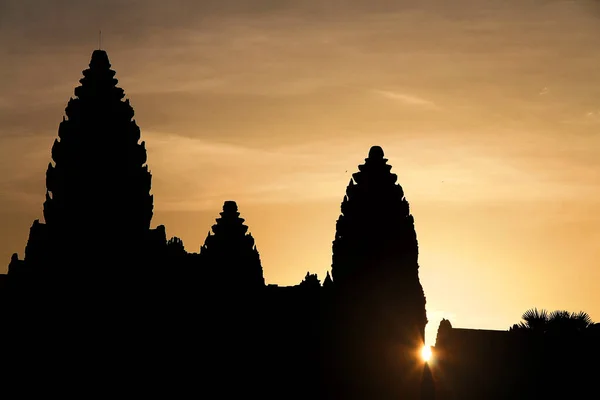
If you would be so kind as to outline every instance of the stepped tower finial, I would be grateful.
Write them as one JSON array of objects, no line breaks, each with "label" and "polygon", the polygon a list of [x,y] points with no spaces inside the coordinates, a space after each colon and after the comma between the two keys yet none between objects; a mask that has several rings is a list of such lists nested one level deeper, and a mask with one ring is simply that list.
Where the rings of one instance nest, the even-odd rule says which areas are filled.
[{"label": "stepped tower finial", "polygon": [[203,261],[203,268],[209,270],[215,280],[227,282],[229,286],[239,289],[244,288],[251,290],[265,286],[262,267],[259,254],[256,248],[254,239],[248,231],[248,226],[244,225],[245,219],[241,218],[237,203],[231,200],[224,202],[223,209],[212,228],[213,234],[208,235],[201,249],[200,254]]}]

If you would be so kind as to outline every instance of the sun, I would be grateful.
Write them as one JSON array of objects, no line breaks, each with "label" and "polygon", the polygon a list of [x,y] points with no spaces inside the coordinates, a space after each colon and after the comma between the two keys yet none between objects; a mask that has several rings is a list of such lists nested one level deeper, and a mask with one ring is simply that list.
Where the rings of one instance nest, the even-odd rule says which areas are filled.
[{"label": "sun", "polygon": [[428,362],[431,360],[432,356],[432,351],[430,346],[425,345],[421,350],[421,357],[424,362]]}]

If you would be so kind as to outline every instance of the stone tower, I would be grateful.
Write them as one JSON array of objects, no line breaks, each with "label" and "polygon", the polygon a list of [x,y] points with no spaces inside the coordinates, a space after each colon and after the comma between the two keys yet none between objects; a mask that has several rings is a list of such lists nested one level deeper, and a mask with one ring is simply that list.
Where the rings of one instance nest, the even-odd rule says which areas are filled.
[{"label": "stone tower", "polygon": [[264,288],[265,283],[259,254],[253,238],[238,211],[238,207],[235,201],[225,201],[221,215],[212,227],[213,234],[209,233],[200,252],[200,258],[203,269],[207,271],[206,276],[218,282],[226,288],[230,288],[237,291],[244,291]]},{"label": "stone tower", "polygon": [[368,157],[351,179],[341,206],[341,214],[337,222],[335,239],[333,243],[332,277],[337,305],[336,312],[338,335],[341,341],[346,341],[338,351],[350,354],[344,364],[356,366],[357,370],[349,374],[359,377],[363,376],[372,385],[363,396],[381,398],[404,385],[404,395],[413,390],[419,390],[413,383],[420,382],[421,376],[407,376],[419,361],[418,356],[424,341],[424,333],[426,322],[425,298],[418,274],[418,245],[413,218],[402,188],[397,182],[397,175],[393,174],[381,147],[375,146],[370,149]]},{"label": "stone tower", "polygon": [[[25,253],[25,263],[11,262],[15,268],[50,275],[108,275],[109,270],[117,276],[139,261],[145,245],[157,234],[149,229],[153,213],[153,197],[150,193],[151,175],[146,164],[147,155],[144,142],[140,142],[140,130],[133,118],[134,112],[128,100],[124,100],[124,90],[118,87],[107,53],[102,50],[94,50],[88,69],[84,70],[80,85],[74,89],[75,98],[69,100],[51,152],[53,163],[49,164],[46,175],[46,200],[43,206],[45,223],[34,221]],[[118,272],[111,268],[120,264]]]}]

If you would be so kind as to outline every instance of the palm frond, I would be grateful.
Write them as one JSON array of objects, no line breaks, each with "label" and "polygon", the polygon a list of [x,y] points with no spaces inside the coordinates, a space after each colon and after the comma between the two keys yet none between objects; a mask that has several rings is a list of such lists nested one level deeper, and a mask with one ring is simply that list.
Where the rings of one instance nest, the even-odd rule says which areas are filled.
[{"label": "palm frond", "polygon": [[556,310],[551,313],[549,318],[548,325],[550,331],[559,333],[560,332],[564,333],[571,332],[580,332],[588,328],[593,322],[588,314],[582,311],[577,313],[564,310]]},{"label": "palm frond", "polygon": [[523,313],[522,318],[522,319],[526,321],[533,320],[546,320],[548,317],[548,312],[544,309],[538,310],[537,308],[533,308],[528,310]]},{"label": "palm frond", "polygon": [[580,332],[595,324],[588,313],[582,311],[576,312],[571,312],[564,310],[556,310],[549,313],[547,310],[543,309],[532,308],[524,312],[520,323],[513,325],[512,330],[530,330],[538,332],[556,332],[554,333]]},{"label": "palm frond", "polygon": [[585,329],[586,328],[594,324],[594,323],[590,316],[586,312],[582,311],[581,311],[577,313],[573,312],[571,315],[571,318],[578,321],[583,325],[585,325]]},{"label": "palm frond", "polygon": [[536,308],[530,309],[523,313],[522,318],[524,322],[520,324],[530,329],[538,331],[543,331],[548,321],[548,312],[544,309],[539,310]]},{"label": "palm frond", "polygon": [[554,310],[556,311],[552,311],[549,315],[549,321],[557,321],[568,320],[571,318],[571,314],[569,311],[561,310]]}]

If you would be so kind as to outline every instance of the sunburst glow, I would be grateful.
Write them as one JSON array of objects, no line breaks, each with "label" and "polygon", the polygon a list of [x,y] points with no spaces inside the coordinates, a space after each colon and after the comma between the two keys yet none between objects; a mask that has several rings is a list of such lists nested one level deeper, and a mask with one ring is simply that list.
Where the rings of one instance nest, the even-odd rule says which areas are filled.
[{"label": "sunburst glow", "polygon": [[421,351],[421,358],[424,360],[422,361],[428,362],[431,360],[432,356],[432,351],[430,346],[423,346],[422,350]]}]

